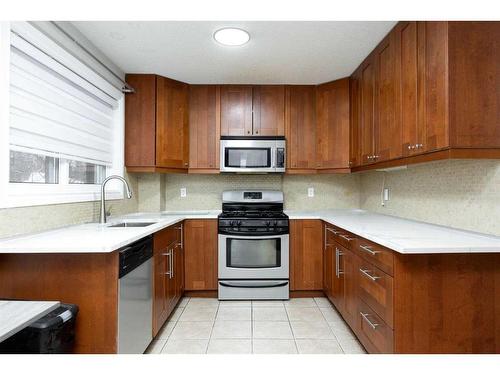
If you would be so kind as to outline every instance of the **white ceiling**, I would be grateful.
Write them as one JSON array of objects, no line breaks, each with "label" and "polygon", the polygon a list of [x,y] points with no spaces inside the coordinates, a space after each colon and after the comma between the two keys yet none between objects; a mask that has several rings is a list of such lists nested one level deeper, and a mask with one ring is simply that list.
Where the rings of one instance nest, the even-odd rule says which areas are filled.
[{"label": "white ceiling", "polygon": [[[82,21],[73,23],[87,38],[126,73],[154,73],[189,83],[245,83],[264,84],[277,83],[300,84],[317,84],[350,75],[354,70],[394,25],[393,21],[350,22],[346,21],[317,22],[269,21],[236,22],[212,21],[135,21],[131,22],[113,21]],[[219,45],[212,36],[215,31],[226,26],[240,27],[250,33],[250,41],[241,47],[227,47]]]}]

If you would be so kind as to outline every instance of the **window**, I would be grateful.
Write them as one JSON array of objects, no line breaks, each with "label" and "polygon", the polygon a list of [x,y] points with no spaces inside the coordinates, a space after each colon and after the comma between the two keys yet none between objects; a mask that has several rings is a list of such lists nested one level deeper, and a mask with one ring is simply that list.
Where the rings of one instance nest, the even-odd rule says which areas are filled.
[{"label": "window", "polygon": [[[26,22],[13,22],[9,24],[2,23],[0,66],[0,102],[4,96],[8,99],[0,104],[0,150],[8,150],[0,155],[1,179],[1,206],[6,207],[84,201],[99,199],[99,186],[106,176],[112,174],[123,175],[123,95],[121,89],[105,78],[102,73],[93,69],[32,23]],[[111,192],[108,198],[123,198],[122,186],[110,184]]]}]

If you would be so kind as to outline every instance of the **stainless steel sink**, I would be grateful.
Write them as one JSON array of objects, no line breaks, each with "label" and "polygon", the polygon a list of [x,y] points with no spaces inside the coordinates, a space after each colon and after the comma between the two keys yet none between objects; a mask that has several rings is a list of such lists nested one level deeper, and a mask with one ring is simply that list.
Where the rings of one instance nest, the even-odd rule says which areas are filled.
[{"label": "stainless steel sink", "polygon": [[156,224],[156,222],[121,222],[113,224],[106,226],[110,228],[129,227],[145,227],[151,225]]}]

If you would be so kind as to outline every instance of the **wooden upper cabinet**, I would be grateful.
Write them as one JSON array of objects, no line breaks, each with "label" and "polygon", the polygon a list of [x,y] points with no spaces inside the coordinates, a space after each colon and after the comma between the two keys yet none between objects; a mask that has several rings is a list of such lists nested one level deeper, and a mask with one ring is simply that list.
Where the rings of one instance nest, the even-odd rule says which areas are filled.
[{"label": "wooden upper cabinet", "polygon": [[323,286],[323,242],[322,238],[323,230],[323,225],[321,220],[290,220],[290,252],[291,256],[290,267],[291,270],[290,275],[291,290],[299,291],[304,290],[322,290]]},{"label": "wooden upper cabinet", "polygon": [[183,83],[159,76],[157,76],[157,92],[156,115],[157,122],[156,131],[156,163],[158,167],[173,168],[187,168],[189,160],[188,96],[188,85]]},{"label": "wooden upper cabinet", "polygon": [[221,136],[245,136],[252,135],[252,86],[230,85],[224,85],[220,87],[221,105]]},{"label": "wooden upper cabinet", "polygon": [[188,103],[188,85],[184,83],[159,76],[146,74],[131,74],[126,76],[126,80],[135,88],[136,92],[125,96],[125,165],[132,171],[184,171],[188,168],[189,150]]},{"label": "wooden upper cabinet", "polygon": [[399,106],[399,68],[398,64],[400,47],[399,49],[397,34],[392,31],[378,46],[373,54],[375,71],[374,130],[375,153],[374,157],[374,161],[378,162],[397,158],[402,155],[402,130],[399,118],[400,109]]},{"label": "wooden upper cabinet", "polygon": [[262,86],[253,86],[253,135],[274,136],[284,135],[285,111],[285,89],[283,85],[262,85]]},{"label": "wooden upper cabinet", "polygon": [[189,124],[190,144],[189,149],[190,153],[189,170],[196,172],[204,171],[209,172],[218,172],[219,168],[220,113],[220,90],[218,86],[214,85],[191,85],[189,91]]},{"label": "wooden upper cabinet", "polygon": [[433,151],[449,146],[448,92],[448,50],[447,46],[448,36],[448,22],[417,22],[418,90],[418,121],[419,135],[417,151]]},{"label": "wooden upper cabinet", "polygon": [[373,56],[369,56],[361,66],[360,71],[359,89],[360,101],[360,138],[360,149],[361,165],[369,164],[374,162],[375,151],[374,138],[374,109],[375,87],[375,70],[373,62]]},{"label": "wooden upper cabinet", "polygon": [[285,133],[287,141],[287,169],[292,171],[294,170],[306,172],[311,171],[315,171],[316,165],[316,109],[315,86],[288,86],[286,89],[286,124]]},{"label": "wooden upper cabinet", "polygon": [[263,85],[259,86],[227,85],[222,85],[221,90],[221,135],[226,136],[275,136],[284,135],[285,111],[285,89],[283,85]]},{"label": "wooden upper cabinet", "polygon": [[361,162],[360,157],[360,109],[360,93],[359,86],[360,82],[359,71],[355,71],[350,79],[350,130],[349,161],[349,166],[354,167],[359,166]]},{"label": "wooden upper cabinet", "polygon": [[349,104],[350,99],[349,94],[349,78],[343,79],[317,86],[316,94],[317,112],[317,128],[316,132],[317,146],[317,168],[322,169],[332,169],[349,168],[350,107]]}]

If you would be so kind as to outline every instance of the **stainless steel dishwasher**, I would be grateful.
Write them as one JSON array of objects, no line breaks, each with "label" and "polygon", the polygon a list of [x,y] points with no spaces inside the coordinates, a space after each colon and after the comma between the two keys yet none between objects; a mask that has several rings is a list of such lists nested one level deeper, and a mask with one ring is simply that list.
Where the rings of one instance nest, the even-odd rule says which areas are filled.
[{"label": "stainless steel dishwasher", "polygon": [[152,306],[153,296],[152,273],[152,257],[153,253],[152,244],[152,236],[148,236],[119,250],[119,293],[118,316],[118,353],[140,354],[144,352],[152,340]]}]

